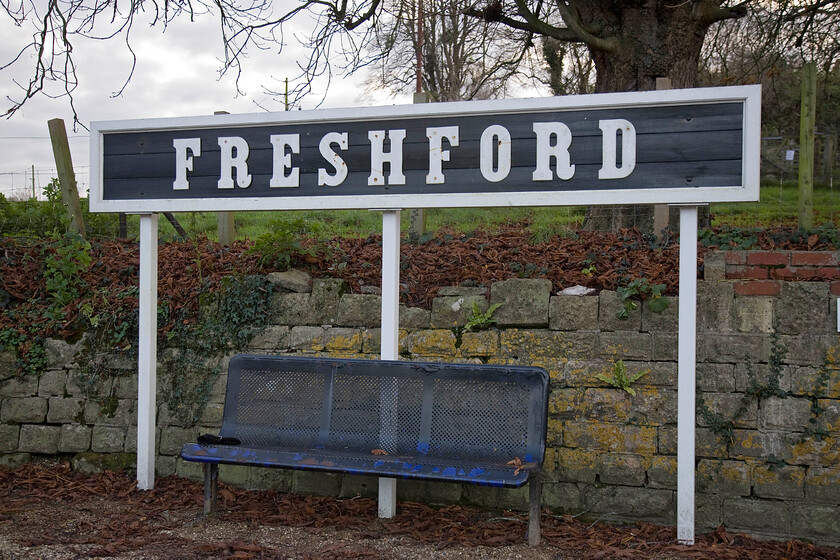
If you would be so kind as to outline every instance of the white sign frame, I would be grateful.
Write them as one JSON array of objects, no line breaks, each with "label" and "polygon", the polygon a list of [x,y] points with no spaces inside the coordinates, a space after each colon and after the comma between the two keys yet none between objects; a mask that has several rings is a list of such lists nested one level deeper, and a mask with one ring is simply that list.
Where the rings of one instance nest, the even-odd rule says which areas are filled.
[{"label": "white sign frame", "polygon": [[[133,213],[199,211],[300,210],[439,208],[528,206],[561,206],[643,204],[705,204],[713,202],[757,201],[759,196],[761,85],[599,94],[528,99],[499,100],[286,112],[92,122],[90,138],[91,169],[90,208],[92,212],[129,212]],[[744,102],[741,185],[735,186],[650,188],[604,190],[596,187],[591,190],[402,194],[311,196],[201,198],[169,198],[118,200],[106,200],[103,196],[103,135],[129,132],[189,130],[253,126],[353,122],[389,119],[483,116],[521,112],[536,113],[562,110],[615,109],[726,102]]]}]

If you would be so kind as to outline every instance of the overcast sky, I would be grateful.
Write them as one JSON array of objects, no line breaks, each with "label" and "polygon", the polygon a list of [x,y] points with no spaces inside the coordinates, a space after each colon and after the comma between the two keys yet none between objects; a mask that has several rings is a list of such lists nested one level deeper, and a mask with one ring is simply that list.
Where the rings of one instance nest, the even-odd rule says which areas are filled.
[{"label": "overcast sky", "polygon": [[[74,47],[80,83],[74,94],[76,108],[81,122],[86,125],[91,121],[158,117],[204,115],[223,110],[233,113],[283,111],[283,99],[264,94],[262,84],[280,91],[284,77],[292,79],[299,73],[296,63],[303,51],[290,43],[281,56],[271,51],[253,51],[245,65],[240,87],[246,95],[238,97],[232,76],[219,78],[218,71],[223,53],[216,20],[211,16],[204,16],[191,23],[186,18],[172,23],[164,34],[161,29],[135,25],[132,45],[139,59],[132,81],[120,97],[112,97],[122,86],[130,70],[131,57],[121,39],[107,41],[77,41]],[[44,186],[54,174],[54,163],[46,121],[55,118],[63,118],[67,127],[73,161],[81,191],[86,191],[88,181],[89,155],[87,131],[81,128],[73,129],[73,117],[67,98],[51,99],[40,96],[27,102],[23,109],[8,120],[0,120],[0,192],[6,195],[28,196],[31,192],[32,165],[35,166],[36,186]],[[394,99],[384,96],[374,101],[360,99],[362,74],[349,78],[335,80],[322,107],[338,107],[412,102],[408,97]],[[13,27],[5,13],[0,16],[0,65],[8,61],[29,38],[32,30]],[[0,72],[0,100],[4,111],[8,107],[7,96],[18,99],[20,90],[12,81],[26,82],[30,66],[18,64],[13,72]],[[321,101],[322,95],[314,94],[302,102],[302,109],[313,109]],[[322,92],[326,84],[318,84]]]}]

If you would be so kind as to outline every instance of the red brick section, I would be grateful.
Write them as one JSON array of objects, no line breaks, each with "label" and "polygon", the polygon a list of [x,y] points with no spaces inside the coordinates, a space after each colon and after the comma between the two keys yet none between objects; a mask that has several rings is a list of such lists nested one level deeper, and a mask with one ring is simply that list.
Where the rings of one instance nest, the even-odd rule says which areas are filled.
[{"label": "red brick section", "polygon": [[726,279],[765,279],[769,278],[768,269],[758,266],[727,266],[726,271]]},{"label": "red brick section", "polygon": [[791,265],[795,267],[804,266],[813,266],[817,267],[822,266],[837,266],[840,262],[838,262],[838,256],[836,253],[826,252],[816,252],[796,251],[791,253]]},{"label": "red brick section", "polygon": [[742,251],[725,251],[725,265],[741,265],[746,264],[746,253]]},{"label": "red brick section", "polygon": [[832,294],[838,290],[835,281],[840,280],[840,252],[812,251],[731,251],[725,253],[725,278],[740,281],[735,285],[736,293],[743,295],[774,295],[779,293],[780,287],[779,281],[832,281]]},{"label": "red brick section", "polygon": [[801,280],[818,281],[820,280],[817,273],[817,269],[808,267],[802,267],[797,269],[796,270],[796,278]]},{"label": "red brick section", "polygon": [[734,291],[736,295],[753,296],[773,296],[781,294],[781,283],[777,281],[762,280],[756,281],[744,281],[736,282],[734,286]]},{"label": "red brick section", "polygon": [[836,281],[838,282],[832,282],[830,285],[830,294],[840,296],[840,281]]},{"label": "red brick section", "polygon": [[840,279],[840,268],[836,267],[821,267],[816,269],[816,274],[819,278],[829,280]]},{"label": "red brick section", "polygon": [[771,279],[785,280],[789,280],[798,278],[797,270],[789,267],[782,268],[773,268],[769,269],[769,275]]},{"label": "red brick section", "polygon": [[787,266],[790,262],[790,251],[775,251],[773,252],[761,251],[759,252],[748,252],[746,260],[746,264],[750,265],[767,266]]}]

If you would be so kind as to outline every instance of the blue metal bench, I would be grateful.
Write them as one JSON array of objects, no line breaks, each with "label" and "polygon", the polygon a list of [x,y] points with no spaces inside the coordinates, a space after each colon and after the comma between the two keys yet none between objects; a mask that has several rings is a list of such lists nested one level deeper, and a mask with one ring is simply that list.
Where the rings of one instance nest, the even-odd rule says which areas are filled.
[{"label": "blue metal bench", "polygon": [[529,482],[530,512],[528,543],[539,544],[540,475],[545,449],[549,377],[545,370],[536,367],[334,359],[240,354],[230,360],[222,426],[219,436],[202,436],[197,443],[187,443],[180,452],[183,459],[205,463],[205,514],[214,511],[216,503],[218,463],[375,475],[379,477],[434,480],[504,487],[520,487]]}]

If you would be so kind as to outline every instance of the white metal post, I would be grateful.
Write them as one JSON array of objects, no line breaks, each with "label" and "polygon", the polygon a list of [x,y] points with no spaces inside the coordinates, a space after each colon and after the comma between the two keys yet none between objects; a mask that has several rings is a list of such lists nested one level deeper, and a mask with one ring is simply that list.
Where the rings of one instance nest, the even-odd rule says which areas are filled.
[{"label": "white metal post", "polygon": [[138,488],[144,490],[153,489],[155,480],[155,437],[156,413],[157,320],[158,248],[158,214],[145,214],[140,216],[139,310],[138,365],[138,421],[137,444],[137,472]]},{"label": "white metal post", "polygon": [[[383,214],[381,319],[381,360],[398,360],[399,326],[399,282],[400,260],[400,210],[386,210]],[[390,478],[379,478],[378,511],[379,518],[392,518],[396,512],[396,479]],[[392,424],[383,426],[384,432],[390,433],[396,426]]]},{"label": "white metal post", "polygon": [[678,416],[677,461],[677,533],[678,541],[684,544],[693,545],[695,538],[695,461],[696,387],[696,309],[697,287],[697,206],[685,206],[680,209],[679,299],[678,352]]}]

